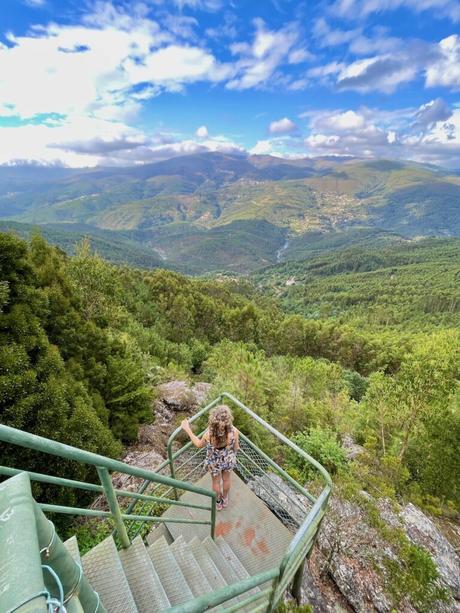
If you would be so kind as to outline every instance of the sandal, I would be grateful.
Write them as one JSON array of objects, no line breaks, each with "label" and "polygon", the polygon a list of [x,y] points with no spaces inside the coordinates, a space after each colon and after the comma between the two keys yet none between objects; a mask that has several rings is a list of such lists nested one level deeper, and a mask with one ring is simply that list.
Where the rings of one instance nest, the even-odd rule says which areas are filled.
[{"label": "sandal", "polygon": [[216,507],[217,511],[221,511],[224,507],[223,506],[223,501],[222,499],[218,499],[216,505]]},{"label": "sandal", "polygon": [[221,502],[222,506],[222,508],[226,508],[228,505],[229,499],[228,494],[227,496],[223,498]]}]

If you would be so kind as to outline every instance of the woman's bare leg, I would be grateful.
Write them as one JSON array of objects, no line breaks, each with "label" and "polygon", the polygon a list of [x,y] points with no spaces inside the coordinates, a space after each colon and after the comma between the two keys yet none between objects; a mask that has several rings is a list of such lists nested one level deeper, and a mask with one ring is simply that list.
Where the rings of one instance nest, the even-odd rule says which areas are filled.
[{"label": "woman's bare leg", "polygon": [[222,482],[221,475],[216,475],[218,476],[211,475],[212,481],[212,487],[217,496],[217,500],[220,500],[222,497]]},{"label": "woman's bare leg", "polygon": [[231,471],[222,471],[223,493],[223,497],[225,501],[228,497],[231,485]]}]

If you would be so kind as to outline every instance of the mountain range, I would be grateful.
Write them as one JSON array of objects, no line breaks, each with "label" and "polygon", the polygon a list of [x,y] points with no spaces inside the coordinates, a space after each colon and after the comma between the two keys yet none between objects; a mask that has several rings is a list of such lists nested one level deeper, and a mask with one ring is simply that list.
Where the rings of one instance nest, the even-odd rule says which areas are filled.
[{"label": "mountain range", "polygon": [[248,272],[281,261],[304,258],[334,248],[352,245],[387,245],[429,236],[460,236],[460,175],[429,165],[384,160],[364,161],[359,159],[330,157],[298,159],[204,153],[178,157],[153,164],[123,168],[75,169],[33,166],[0,166],[0,229],[11,229],[25,235],[37,224],[48,239],[71,252],[73,244],[83,236],[89,236],[97,250],[110,259],[147,267],[161,265],[195,273],[223,271]]}]

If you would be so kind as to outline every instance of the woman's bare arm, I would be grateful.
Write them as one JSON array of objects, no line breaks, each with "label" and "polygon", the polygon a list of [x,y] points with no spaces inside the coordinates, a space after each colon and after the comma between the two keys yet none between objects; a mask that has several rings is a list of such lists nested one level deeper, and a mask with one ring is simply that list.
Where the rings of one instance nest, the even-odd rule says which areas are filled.
[{"label": "woman's bare arm", "polygon": [[188,435],[194,446],[201,448],[205,446],[207,442],[206,432],[201,439],[194,434],[189,423],[187,419],[184,419],[181,423],[182,428]]}]

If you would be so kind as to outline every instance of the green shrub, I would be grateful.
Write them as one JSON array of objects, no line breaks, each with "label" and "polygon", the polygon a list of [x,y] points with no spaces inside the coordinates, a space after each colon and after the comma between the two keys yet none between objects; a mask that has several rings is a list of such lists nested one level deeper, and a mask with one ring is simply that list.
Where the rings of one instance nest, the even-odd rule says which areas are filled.
[{"label": "green shrub", "polygon": [[441,601],[446,601],[448,597],[447,591],[438,584],[439,573],[435,564],[427,551],[411,543],[406,540],[400,547],[397,560],[388,559],[385,563],[389,576],[389,589],[395,607],[399,608],[399,604],[405,599],[409,599],[420,613],[428,613],[433,611],[435,603]]},{"label": "green shrub", "polygon": [[[331,430],[318,427],[311,428],[309,432],[302,432],[296,435],[293,439],[296,444],[324,466],[331,475],[335,474],[346,467],[347,463],[346,454],[337,439],[337,435]],[[296,452],[290,452],[288,459],[289,468],[294,470],[305,480],[311,479],[314,475],[316,471],[311,465],[306,463]]]}]

